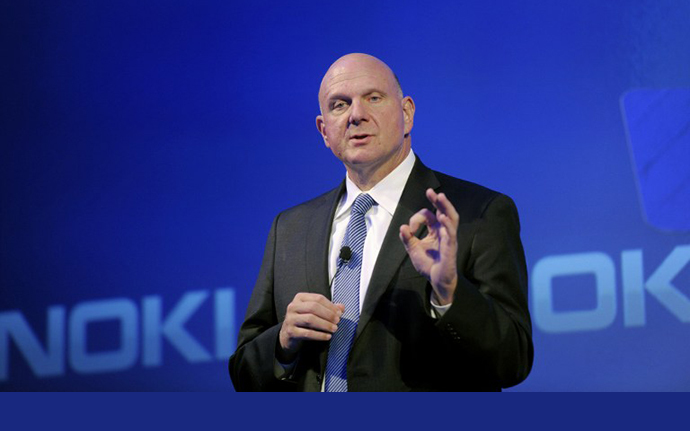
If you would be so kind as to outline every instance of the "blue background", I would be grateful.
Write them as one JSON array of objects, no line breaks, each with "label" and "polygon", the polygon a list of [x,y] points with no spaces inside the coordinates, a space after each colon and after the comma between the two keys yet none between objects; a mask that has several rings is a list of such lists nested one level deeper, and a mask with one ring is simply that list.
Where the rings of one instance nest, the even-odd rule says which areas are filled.
[{"label": "blue background", "polygon": [[[326,68],[338,57],[349,52],[368,52],[388,62],[418,106],[411,144],[425,164],[443,172],[491,187],[512,196],[519,208],[529,269],[546,256],[598,251],[607,254],[615,264],[618,311],[611,325],[596,331],[549,332],[534,324],[535,364],[529,379],[513,390],[690,390],[690,328],[647,294],[646,325],[632,328],[623,324],[620,267],[622,250],[644,250],[645,280],[677,246],[690,244],[689,232],[661,230],[646,222],[620,100],[632,88],[679,89],[690,87],[690,3],[686,1],[490,1],[438,2],[183,2],[3,2],[0,13],[2,103],[0,107],[0,313],[18,309],[43,344],[46,337],[46,310],[57,303],[68,310],[84,301],[160,295],[168,308],[186,292],[231,286],[236,292],[235,324],[240,324],[258,271],[269,224],[279,211],[330,189],[343,179],[344,168],[324,146],[315,128],[318,84]],[[13,342],[0,344],[9,365],[9,378],[0,382],[0,390],[232,390],[224,359],[191,364],[166,343],[162,366],[147,369],[139,362],[121,372],[81,374],[67,367],[63,375],[37,378]],[[554,306],[560,310],[593,309],[596,305],[592,279],[573,277],[554,288]],[[91,351],[117,350],[117,326],[103,322],[89,329]],[[186,327],[212,351],[211,303],[204,303]],[[690,268],[684,268],[673,284],[690,297]],[[681,104],[674,117],[690,119],[690,106]],[[690,164],[675,164],[673,169],[686,171]]]}]

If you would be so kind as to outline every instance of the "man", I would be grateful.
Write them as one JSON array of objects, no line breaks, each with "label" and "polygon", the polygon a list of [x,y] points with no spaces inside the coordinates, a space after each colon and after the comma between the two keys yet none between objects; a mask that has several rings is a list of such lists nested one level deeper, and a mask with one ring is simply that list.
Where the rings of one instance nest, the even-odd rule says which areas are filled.
[{"label": "man", "polygon": [[349,54],[337,60],[325,74],[319,92],[320,114],[315,121],[327,147],[343,162],[347,171],[346,180],[336,189],[278,215],[271,228],[261,269],[239,336],[237,349],[228,366],[236,390],[379,391],[436,390],[500,390],[523,381],[531,369],[533,354],[530,319],[527,304],[527,276],[516,208],[509,198],[491,190],[427,169],[410,149],[415,105],[411,97],[404,97],[396,76],[383,62],[367,54]]}]

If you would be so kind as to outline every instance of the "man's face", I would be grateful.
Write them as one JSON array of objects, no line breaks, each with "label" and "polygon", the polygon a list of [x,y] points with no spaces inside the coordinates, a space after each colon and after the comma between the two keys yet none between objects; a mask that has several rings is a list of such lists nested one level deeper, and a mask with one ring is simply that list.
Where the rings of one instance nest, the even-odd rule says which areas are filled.
[{"label": "man's face", "polygon": [[353,54],[340,59],[331,67],[324,78],[319,94],[319,100],[322,114],[316,120],[318,130],[322,134],[325,144],[346,166],[349,170],[375,170],[382,169],[389,172],[400,163],[409,150],[409,139],[405,139],[405,135],[410,132],[413,123],[414,105],[410,97],[403,98],[399,87],[390,69],[377,59],[362,54]]}]

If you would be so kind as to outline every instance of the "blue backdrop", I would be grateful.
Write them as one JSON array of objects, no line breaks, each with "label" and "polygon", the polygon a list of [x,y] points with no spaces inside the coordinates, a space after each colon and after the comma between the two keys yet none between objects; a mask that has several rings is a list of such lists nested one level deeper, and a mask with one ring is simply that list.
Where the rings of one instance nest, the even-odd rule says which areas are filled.
[{"label": "blue backdrop", "polygon": [[494,188],[513,197],[520,211],[530,278],[530,304],[534,324],[535,362],[531,377],[512,390],[690,390],[690,60],[690,2],[678,0],[552,1],[335,2],[214,1],[202,2],[164,1],[76,2],[8,1],[0,6],[1,63],[0,174],[0,390],[233,390],[225,368],[253,287],[271,220],[278,212],[336,186],[345,174],[342,166],[324,146],[315,126],[318,83],[331,62],[347,52],[368,52],[392,66],[417,107],[412,146],[425,163],[437,170]]}]

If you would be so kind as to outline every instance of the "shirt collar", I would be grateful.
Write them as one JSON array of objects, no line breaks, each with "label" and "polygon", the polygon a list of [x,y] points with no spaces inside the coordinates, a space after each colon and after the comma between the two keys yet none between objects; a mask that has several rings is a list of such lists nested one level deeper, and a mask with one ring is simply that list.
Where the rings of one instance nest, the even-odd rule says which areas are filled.
[{"label": "shirt collar", "polygon": [[[391,172],[371,189],[367,193],[375,200],[379,207],[386,211],[392,217],[397,207],[405,185],[413,168],[415,160],[415,155],[411,149],[405,159]],[[336,213],[335,218],[340,218],[348,213],[356,197],[363,192],[354,184],[347,174],[346,176],[346,192]]]}]

